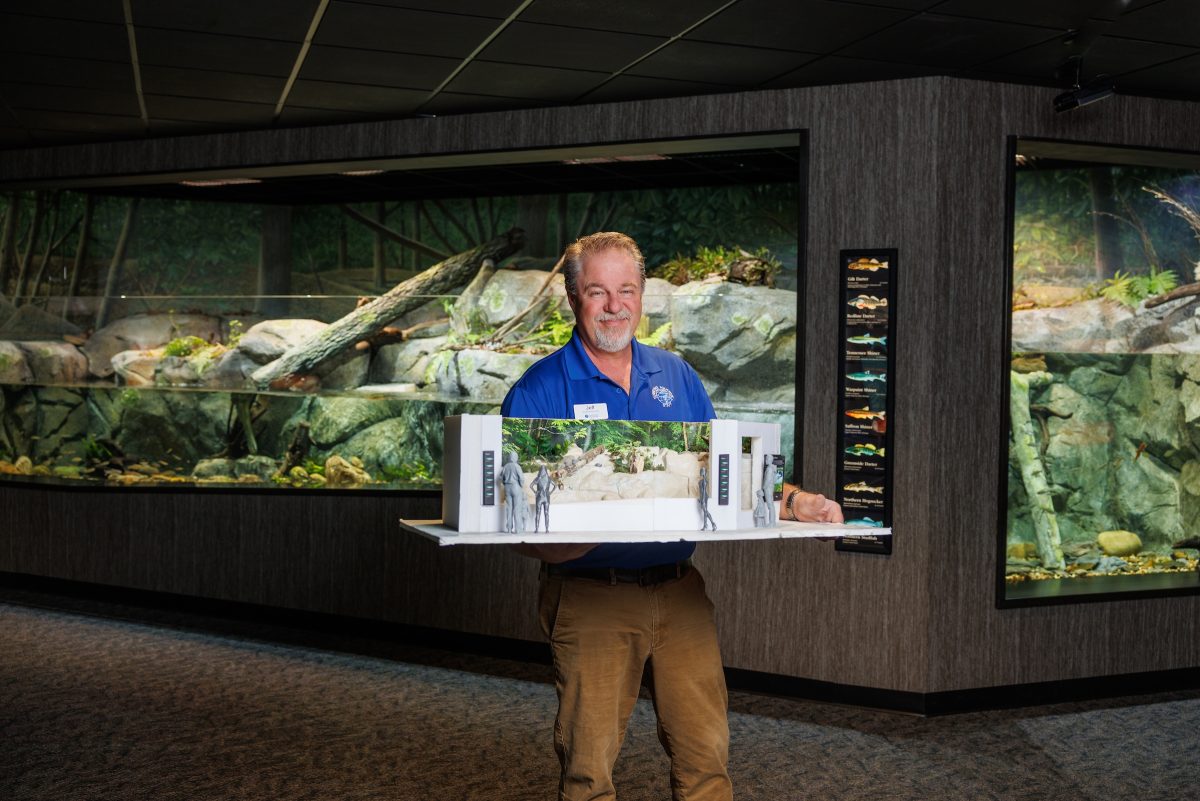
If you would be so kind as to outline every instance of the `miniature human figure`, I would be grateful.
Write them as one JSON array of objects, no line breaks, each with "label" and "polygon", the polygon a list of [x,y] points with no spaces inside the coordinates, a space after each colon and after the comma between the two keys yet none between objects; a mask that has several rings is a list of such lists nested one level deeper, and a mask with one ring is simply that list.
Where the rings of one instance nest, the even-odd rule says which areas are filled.
[{"label": "miniature human figure", "polygon": [[525,526],[524,475],[518,462],[518,456],[515,451],[508,454],[508,459],[501,469],[501,480],[503,484],[505,493],[505,532],[517,534],[523,533]]},{"label": "miniature human figure", "polygon": [[[776,467],[771,453],[764,456],[765,462],[762,490],[764,494],[764,501],[768,498],[773,499],[776,474]],[[764,526],[773,526],[776,522],[773,508],[773,504],[767,503],[767,511]]]},{"label": "miniature human figure", "polygon": [[535,495],[534,532],[538,532],[539,521],[544,513],[545,519],[545,531],[549,533],[549,512],[550,496],[556,489],[544,464],[531,484]]},{"label": "miniature human figure", "polygon": [[769,512],[769,506],[766,501],[764,491],[760,489],[756,491],[757,498],[757,502],[753,512],[754,527],[768,527],[767,519]]},{"label": "miniature human figure", "polygon": [[715,523],[707,507],[709,495],[708,492],[708,484],[706,468],[700,466],[700,477],[698,483],[698,501],[702,515],[702,526],[701,531],[705,531],[711,522],[713,532],[717,530]]}]

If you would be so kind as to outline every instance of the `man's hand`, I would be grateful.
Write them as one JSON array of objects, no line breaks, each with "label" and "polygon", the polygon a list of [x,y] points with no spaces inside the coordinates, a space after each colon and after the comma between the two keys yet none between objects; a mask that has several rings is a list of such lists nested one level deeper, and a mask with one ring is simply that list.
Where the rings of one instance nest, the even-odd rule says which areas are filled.
[{"label": "man's hand", "polygon": [[573,560],[581,557],[597,547],[597,543],[579,543],[538,545],[527,543],[515,543],[509,547],[521,555],[537,559],[550,564],[555,564]]},{"label": "man's hand", "polygon": [[[793,500],[791,511],[796,521],[840,524],[844,522],[844,516],[839,504],[818,493],[811,493],[800,490]],[[786,501],[792,491],[799,489],[785,483],[783,497],[780,503],[779,520],[794,519],[787,514]]]}]

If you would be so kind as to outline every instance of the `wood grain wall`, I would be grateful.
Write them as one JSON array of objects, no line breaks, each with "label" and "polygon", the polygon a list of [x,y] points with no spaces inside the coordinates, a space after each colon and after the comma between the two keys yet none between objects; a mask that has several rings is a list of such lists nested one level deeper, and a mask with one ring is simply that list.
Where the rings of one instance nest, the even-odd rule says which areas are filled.
[{"label": "wood grain wall", "polygon": [[[1005,139],[1010,134],[1200,150],[1200,105],[1119,97],[1071,114],[1053,115],[1050,90],[937,78],[904,81],[161,140],[0,153],[0,181],[194,169],[805,129],[810,142],[807,292],[804,301],[802,468],[806,486],[832,492],[837,418],[837,251],[849,247],[898,247],[895,419],[895,553],[888,557],[837,552],[826,542],[707,544],[696,554],[718,608],[726,662],[733,667],[876,688],[930,692],[1200,665],[1200,597],[999,610],[993,607],[1000,449],[998,428],[1006,419],[1004,331],[1007,308],[1004,227]],[[322,611],[471,632],[537,639],[532,607],[536,567],[501,548],[441,549],[396,532],[395,517],[436,515],[437,504],[427,499],[122,492],[63,492],[0,486],[0,570]]]}]

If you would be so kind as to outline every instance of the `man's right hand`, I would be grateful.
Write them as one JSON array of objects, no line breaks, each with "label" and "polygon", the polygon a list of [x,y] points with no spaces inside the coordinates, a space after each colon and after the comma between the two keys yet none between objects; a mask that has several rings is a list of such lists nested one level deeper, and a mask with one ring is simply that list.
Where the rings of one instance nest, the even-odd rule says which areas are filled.
[{"label": "man's right hand", "polygon": [[515,543],[509,547],[520,554],[529,557],[551,564],[556,564],[573,560],[581,557],[597,547],[597,543],[585,543],[551,544],[539,545],[527,543]]}]

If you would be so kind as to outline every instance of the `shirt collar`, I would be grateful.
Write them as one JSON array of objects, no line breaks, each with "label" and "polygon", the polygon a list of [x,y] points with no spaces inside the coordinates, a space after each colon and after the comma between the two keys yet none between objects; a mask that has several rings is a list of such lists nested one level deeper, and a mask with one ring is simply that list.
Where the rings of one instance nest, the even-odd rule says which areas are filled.
[{"label": "shirt collar", "polygon": [[[571,339],[564,349],[565,360],[568,376],[572,380],[585,380],[591,378],[606,378],[596,366],[587,353],[580,338],[578,326],[575,327]],[[644,376],[659,372],[663,369],[650,358],[646,346],[641,345],[635,337],[631,340],[632,356],[632,373]]]}]

